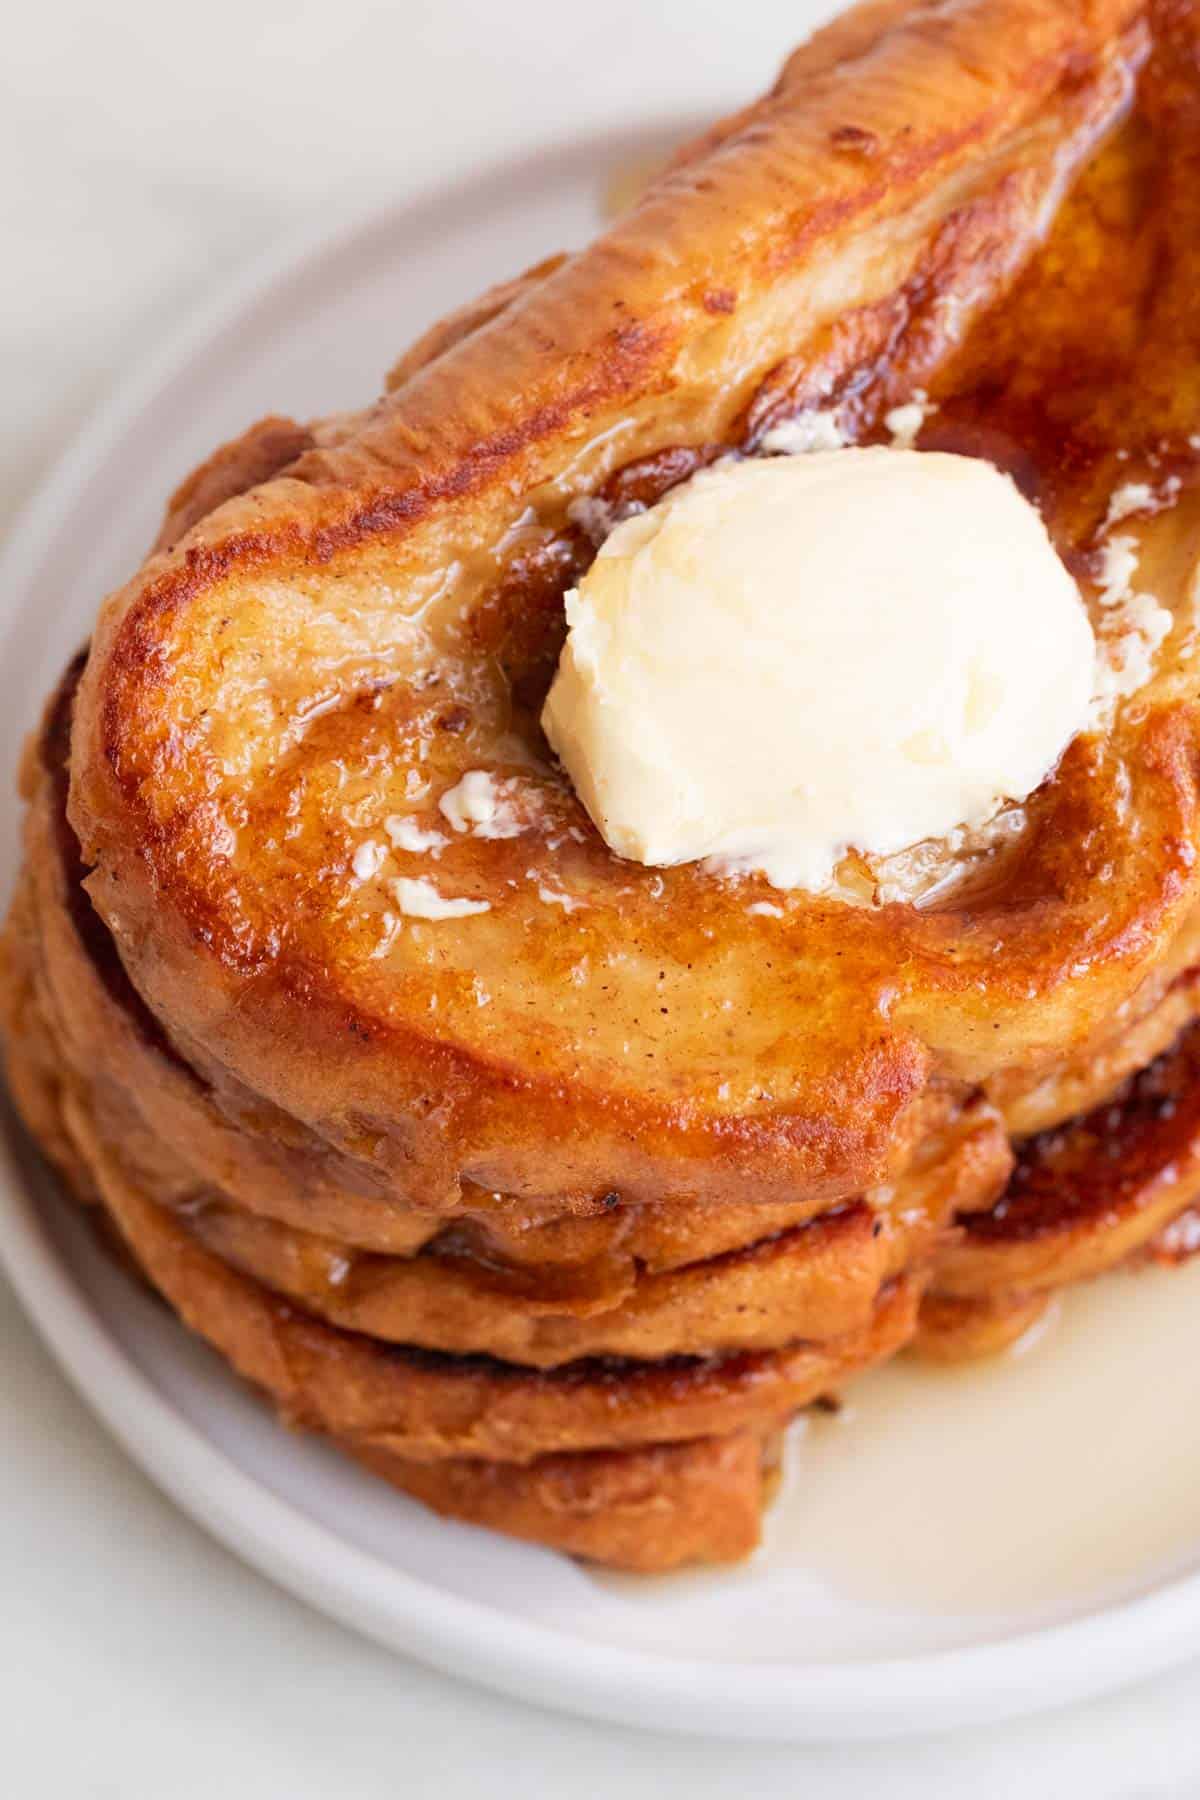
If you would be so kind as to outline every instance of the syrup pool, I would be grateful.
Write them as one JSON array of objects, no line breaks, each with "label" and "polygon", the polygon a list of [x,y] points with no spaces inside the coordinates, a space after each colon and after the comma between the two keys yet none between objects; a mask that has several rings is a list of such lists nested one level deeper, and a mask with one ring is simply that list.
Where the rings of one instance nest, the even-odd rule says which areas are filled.
[{"label": "syrup pool", "polygon": [[[650,1585],[682,1606],[703,1605],[709,1584],[776,1582],[782,1603],[810,1603],[822,1590],[832,1599],[922,1615],[1059,1618],[1146,1587],[1148,1569],[1164,1580],[1181,1571],[1200,1500],[1200,1270],[1200,1257],[1177,1268],[1152,1266],[1113,1275],[1067,1292],[1021,1342],[997,1357],[950,1368],[904,1356],[847,1387],[839,1414],[806,1413],[789,1428],[778,1495],[766,1514],[763,1545],[742,1569],[666,1576]],[[597,1576],[609,1590],[645,1593],[645,1577]]]}]

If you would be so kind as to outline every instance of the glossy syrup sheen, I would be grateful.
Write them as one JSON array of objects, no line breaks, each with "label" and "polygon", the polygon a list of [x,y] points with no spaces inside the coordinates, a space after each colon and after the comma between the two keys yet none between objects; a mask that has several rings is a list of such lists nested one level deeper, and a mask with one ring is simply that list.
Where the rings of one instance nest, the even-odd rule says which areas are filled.
[{"label": "glossy syrup sheen", "polygon": [[663,1608],[672,1619],[733,1602],[767,1579],[779,1602],[830,1613],[829,1657],[840,1654],[839,1631],[857,1645],[856,1608],[884,1620],[896,1654],[905,1652],[905,1619],[923,1621],[918,1637],[957,1640],[957,1620],[1060,1620],[1200,1568],[1196,1497],[1200,1490],[1200,1434],[1193,1381],[1200,1258],[1175,1268],[1149,1267],[1072,1290],[1009,1352],[950,1370],[903,1355],[857,1380],[836,1412],[812,1408],[793,1423],[785,1436],[780,1477],[758,1552],[738,1570],[697,1570],[653,1581],[593,1570],[590,1577],[623,1605]]},{"label": "glossy syrup sheen", "polygon": [[[1154,579],[1182,614],[1197,525],[1190,449],[1131,327],[1152,302],[1180,364],[1191,270],[1169,266],[1163,247],[1188,243],[1195,112],[1175,121],[1172,83],[1194,81],[1165,54],[1146,67],[1136,123],[1125,126],[1142,37],[1110,59],[1071,64],[1048,105],[970,166],[852,232],[827,195],[874,192],[840,110],[818,155],[821,239],[791,277],[771,273],[796,247],[772,212],[739,297],[708,283],[665,307],[652,250],[702,216],[727,261],[746,237],[714,197],[764,171],[740,149],[707,174],[686,163],[616,231],[408,384],[341,449],[314,455],[308,485],[269,497],[279,533],[223,539],[210,571],[193,560],[136,589],[106,656],[92,656],[73,762],[73,806],[96,870],[88,887],[153,1005],[182,1019],[193,1011],[198,967],[231,991],[253,980],[256,1006],[221,1009],[220,1059],[339,1143],[438,1207],[459,1180],[534,1195],[619,1191],[636,1199],[847,1199],[877,1178],[896,1130],[932,1079],[974,1083],[1099,1031],[1179,928],[1192,902],[1199,802],[1191,709],[1158,705],[1164,681],[1191,677],[1182,619],[1141,715],[1077,740],[1028,808],[1028,828],[1010,855],[985,856],[978,883],[927,906],[851,906],[687,867],[650,871],[612,858],[548,758],[537,711],[562,633],[561,595],[593,550],[569,503],[625,492],[644,502],[719,451],[754,452],[768,427],[811,405],[835,405],[850,437],[872,442],[892,409],[926,386],[937,409],[927,426],[1015,466],[1043,503],[1066,559],[1086,563],[1111,480],[1147,478],[1172,457],[1183,471]],[[394,812],[437,828],[440,797],[475,768],[514,785],[529,805],[529,830],[501,841],[455,833],[435,862],[401,861],[381,840]],[[569,416],[531,414],[485,482],[476,450],[495,406],[520,417],[535,377],[555,391],[563,369],[551,324],[587,348],[600,388],[579,388]],[[471,918],[409,917],[392,872],[430,883]],[[450,501],[417,460],[425,429],[472,500]],[[431,1059],[454,1068],[454,1131],[428,1094]],[[609,288],[633,318],[613,339],[596,325]],[[404,481],[367,494],[364,463],[387,456]],[[1118,137],[1063,205],[1061,197],[1115,126]],[[767,159],[773,180],[792,169],[794,147],[780,141]],[[296,561],[296,532],[312,529],[312,557]],[[420,528],[398,529],[410,496]],[[1025,350],[1041,387],[1027,393]]]},{"label": "glossy syrup sheen", "polygon": [[1015,1349],[986,1362],[947,1371],[904,1357],[857,1383],[840,1415],[810,1415],[791,1429],[780,1495],[768,1520],[762,1557],[772,1566],[805,1566],[847,1594],[940,1612],[1062,1612],[1129,1590],[1151,1573],[1163,1578],[1200,1559],[1195,1500],[1200,1490],[1200,1438],[1194,1378],[1200,1261],[1174,1268],[1141,1269],[1070,1291]]}]

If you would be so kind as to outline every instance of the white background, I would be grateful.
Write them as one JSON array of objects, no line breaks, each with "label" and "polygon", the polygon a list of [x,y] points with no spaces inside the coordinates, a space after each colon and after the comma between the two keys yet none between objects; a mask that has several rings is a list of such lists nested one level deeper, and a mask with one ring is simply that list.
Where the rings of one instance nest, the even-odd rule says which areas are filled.
[{"label": "white background", "polygon": [[[27,0],[5,20],[0,72],[0,522],[6,524],[79,420],[181,315],[276,237],[430,182],[473,173],[502,156],[607,126],[725,109],[765,83],[786,47],[830,5],[766,0],[629,0],[369,5],[368,0],[214,0],[185,12],[167,0]],[[73,1398],[0,1286],[0,1791],[16,1800],[370,1800],[389,1795],[737,1796],[1086,1795],[1090,1798],[1200,1794],[1200,1669],[1036,1724],[907,1745],[820,1751],[691,1743],[575,1723],[465,1690],[355,1640],[249,1574],[175,1513],[123,1459]]]}]

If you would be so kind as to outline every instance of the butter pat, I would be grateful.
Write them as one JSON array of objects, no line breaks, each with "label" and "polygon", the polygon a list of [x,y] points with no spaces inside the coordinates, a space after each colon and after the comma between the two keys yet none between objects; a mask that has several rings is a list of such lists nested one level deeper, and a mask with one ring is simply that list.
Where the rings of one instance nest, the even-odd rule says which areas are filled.
[{"label": "butter pat", "polygon": [[541,722],[606,843],[620,855],[656,867],[715,857],[728,867],[760,870],[780,888],[823,889],[847,849],[883,856],[988,818],[1002,800],[1022,800],[1044,779],[1089,714],[1096,643],[1080,596],[1035,510],[1007,477],[982,460],[871,447],[727,464],[698,474],[648,511],[617,525],[566,605],[568,636]]}]

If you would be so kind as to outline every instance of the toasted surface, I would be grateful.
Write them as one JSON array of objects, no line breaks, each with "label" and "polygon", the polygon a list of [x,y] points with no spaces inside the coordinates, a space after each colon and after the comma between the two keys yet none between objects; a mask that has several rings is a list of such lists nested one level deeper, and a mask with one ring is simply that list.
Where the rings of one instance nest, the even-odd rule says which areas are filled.
[{"label": "toasted surface", "polygon": [[[1032,804],[1027,829],[995,880],[936,906],[857,908],[791,895],[779,920],[749,913],[756,891],[688,868],[651,874],[611,857],[548,759],[535,719],[561,634],[561,589],[591,552],[565,511],[579,493],[656,488],[720,444],[753,445],[767,423],[818,393],[852,393],[845,417],[860,438],[917,382],[931,383],[942,409],[927,441],[994,446],[1036,487],[1062,549],[1081,568],[1130,435],[1165,441],[1184,481],[1196,460],[1126,327],[1144,301],[1142,239],[1178,229],[1183,177],[1106,235],[1086,200],[1067,200],[1050,246],[1013,291],[1052,198],[1122,115],[1146,44],[1147,8],[1113,0],[1079,9],[1033,0],[964,0],[948,8],[868,8],[799,57],[768,102],[666,179],[605,240],[550,272],[417,371],[334,447],[308,452],[283,476],[211,512],[106,607],[80,695],[71,812],[93,870],[89,888],[136,983],[194,1067],[226,1070],[429,1207],[446,1206],[465,1181],[514,1195],[844,1199],[884,1172],[893,1134],[934,1073],[965,1081],[1068,1047],[1088,1034],[1166,961],[1197,897],[1194,713],[1167,672],[1104,736],[1079,740]],[[474,767],[509,784],[521,830],[505,839],[454,833],[438,858],[395,852],[378,880],[355,877],[354,853],[402,814],[437,827],[437,799]],[[1099,159],[1119,194],[1145,193],[1145,155],[1182,169],[1192,151],[1173,93],[1184,66],[1167,44],[1142,76],[1142,116]],[[1089,351],[1106,330],[1103,378],[1075,383],[1071,417],[1042,418],[1009,369],[1018,340],[1042,386],[1076,357],[1086,315]],[[1192,567],[1195,511],[1190,489],[1146,529],[1168,599]],[[400,873],[489,907],[468,919],[402,919],[387,884]],[[1031,291],[1082,240],[1090,248],[1029,341]],[[1187,293],[1184,265],[1155,302],[1166,331]],[[1098,326],[1085,301],[1104,291]]]},{"label": "toasted surface", "polygon": [[1200,968],[1188,968],[1164,987],[1161,980],[1145,983],[1132,1004],[1121,1009],[1110,1032],[1101,1032],[1078,1051],[1053,1065],[1011,1070],[987,1084],[986,1092],[1013,1137],[1024,1138],[1045,1132],[1107,1101],[1128,1079],[1167,1050],[1200,1012]]},{"label": "toasted surface", "polygon": [[957,1239],[939,1254],[936,1288],[939,1294],[964,1297],[1038,1291],[1098,1274],[1145,1246],[1200,1197],[1200,1027],[1193,1023],[1178,1040],[1101,1106],[1069,1124],[1035,1136],[1019,1147],[1013,1174],[1002,1196],[990,1207],[960,1215]]},{"label": "toasted surface", "polygon": [[[755,1542],[775,1432],[795,1410],[909,1342],[944,1361],[1000,1348],[1029,1327],[1057,1286],[1132,1259],[1190,1254],[1200,1182],[1200,901],[1195,602],[1199,541],[1200,8],[1180,0],[870,0],[797,52],[769,98],[690,145],[632,215],[588,252],[544,263],[439,322],[402,358],[374,408],[306,425],[272,417],[221,449],[175,493],[152,560],[105,608],[87,664],[70,670],[26,761],[26,864],[0,953],[8,1073],[20,1108],[50,1155],[169,1304],[277,1406],[438,1510],[620,1566],[650,1569],[744,1554]],[[981,840],[923,845],[882,865],[849,856],[837,896],[786,895],[694,867],[652,873],[610,855],[552,762],[536,721],[562,637],[562,593],[593,555],[602,523],[801,411],[833,408],[848,439],[881,442],[889,408],[930,390],[920,445],[988,456],[1035,498],[1107,644],[1117,646],[1112,523],[1171,630],[1028,803]],[[455,810],[459,779],[478,770],[496,805],[491,820]],[[403,879],[470,907],[470,916],[418,917]]]},{"label": "toasted surface", "polygon": [[624,1452],[595,1452],[544,1458],[525,1466],[474,1461],[416,1462],[360,1446],[351,1449],[360,1462],[441,1514],[540,1543],[586,1559],[642,1573],[662,1572],[696,1562],[719,1563],[741,1560],[757,1545],[765,1493],[763,1440],[750,1433]]},{"label": "toasted surface", "polygon": [[[787,1317],[777,1322],[770,1350],[733,1355],[673,1355],[657,1361],[586,1356],[550,1373],[490,1357],[441,1355],[329,1325],[212,1253],[197,1230],[215,1190],[196,1183],[173,1144],[154,1139],[132,1104],[140,1069],[136,1056],[114,1067],[87,1054],[88,1036],[68,1051],[66,1041],[90,1009],[116,1015],[131,1044],[145,1024],[113,1002],[93,964],[90,985],[71,989],[85,1004],[61,1013],[47,971],[33,863],[28,871],[2,947],[7,1065],[14,1094],[44,1147],[84,1198],[99,1200],[136,1264],[188,1324],[220,1350],[243,1376],[268,1394],[290,1420],[407,1460],[456,1458],[525,1461],[561,1452],[680,1442],[750,1429],[762,1433],[857,1369],[895,1350],[912,1332],[923,1273],[905,1270],[876,1290],[876,1304],[856,1308],[855,1327],[822,1343],[787,1339]],[[849,1242],[823,1265],[835,1286],[874,1253],[874,1236],[858,1217]],[[954,1194],[934,1169],[928,1176],[928,1205],[945,1214]],[[52,791],[52,763],[31,758],[31,774],[43,797]],[[521,1310],[512,1295],[494,1318],[516,1330]],[[51,809],[34,804],[29,817],[32,838]],[[48,742],[54,742],[55,710],[51,709]]]},{"label": "toasted surface", "polygon": [[[190,1206],[224,1204],[294,1228],[294,1256],[304,1263],[343,1262],[359,1253],[404,1255],[426,1247],[461,1262],[474,1261],[512,1279],[511,1295],[537,1296],[528,1278],[536,1275],[552,1295],[589,1304],[628,1291],[638,1268],[657,1275],[774,1238],[815,1220],[819,1209],[810,1197],[781,1203],[741,1202],[695,1208],[634,1206],[613,1192],[587,1198],[562,1212],[551,1200],[526,1201],[465,1184],[448,1215],[416,1211],[365,1164],[339,1154],[298,1124],[224,1082],[214,1088],[186,1063],[129,982],[109,934],[87,898],[77,841],[64,814],[70,714],[79,669],[78,660],[66,673],[26,762],[26,858],[20,910],[9,926],[10,958],[29,970],[62,1058],[92,1091],[91,1103],[110,1133],[141,1142],[147,1167],[160,1157],[155,1188]],[[1011,1159],[992,1110],[933,1092],[919,1112],[921,1135],[899,1145],[888,1189],[871,1198],[872,1209],[894,1237],[907,1212],[938,1221],[959,1205],[986,1204],[1004,1182]]]},{"label": "toasted surface", "polygon": [[912,1348],[922,1359],[951,1365],[997,1355],[1013,1346],[1042,1319],[1053,1298],[1048,1292],[1006,1294],[985,1298],[968,1298],[928,1293],[923,1300]]},{"label": "toasted surface", "polygon": [[[387,1348],[387,1319],[327,1316],[350,1331],[318,1323],[332,1261],[353,1251],[245,1214],[180,1166],[176,1146],[157,1144],[131,1105],[144,1094],[153,1031],[118,972],[86,953],[104,934],[81,893],[72,907],[69,882],[80,877],[62,810],[63,725],[71,689],[69,678],[28,771],[30,863],[4,949],[10,1068],[19,1101],[46,1146],[85,1196],[100,1196],[140,1265],[182,1314],[294,1418],[371,1448],[366,1459],[435,1507],[630,1566],[666,1566],[669,1519],[680,1505],[679,1559],[745,1532],[757,1480],[750,1452],[703,1452],[677,1488],[675,1451],[596,1466],[573,1459],[595,1439],[636,1445],[749,1425],[758,1433],[913,1333],[918,1282],[878,1288],[932,1248],[929,1238],[874,1237],[868,1219],[924,1231],[959,1207],[959,1235],[938,1251],[934,1291],[922,1304],[917,1347],[945,1361],[994,1351],[1023,1332],[1041,1309],[1043,1288],[1109,1267],[1152,1239],[1155,1255],[1183,1253],[1160,1229],[1165,1216],[1188,1208],[1199,1090],[1193,1026],[1171,1051],[1113,1095],[1099,1113],[1024,1144],[1003,1200],[987,1204],[1007,1178],[1012,1158],[987,1106],[932,1134],[914,1152],[893,1192],[831,1215],[710,1266],[686,1258],[723,1225],[719,1208],[693,1221],[694,1233],[653,1213],[645,1216],[681,1260],[673,1264],[698,1301],[684,1338],[708,1348],[721,1319],[723,1263],[735,1268],[728,1317],[747,1302],[738,1274],[788,1257],[789,1241],[813,1232],[818,1247],[801,1311],[811,1331],[833,1294],[857,1294],[852,1315],[825,1316],[850,1334],[824,1347],[803,1343],[753,1358],[575,1361],[558,1380],[488,1358],[427,1357]],[[627,1288],[587,1290],[594,1263],[551,1263],[551,1287],[495,1290],[490,1320],[520,1363],[561,1362],[572,1330],[605,1332],[604,1310],[616,1304],[618,1332],[649,1316],[652,1332],[682,1316],[659,1303],[652,1275],[631,1308]],[[403,1305],[404,1280],[427,1259],[368,1257],[376,1305]],[[525,1483],[482,1472],[477,1458],[565,1456],[568,1465]],[[639,1542],[621,1494],[643,1495],[661,1479],[663,1537]],[[453,1295],[472,1330],[490,1323],[483,1289],[468,1282]],[[765,1343],[789,1332],[789,1312],[777,1291],[759,1313]],[[414,1458],[454,1461],[444,1475],[413,1475]],[[737,1465],[738,1479],[723,1501],[716,1472]],[[1036,1231],[1024,1215],[1026,1189],[1038,1189]],[[699,1527],[705,1491],[715,1534],[707,1539]],[[420,1308],[407,1298],[413,1341],[420,1341]],[[647,1356],[670,1353],[649,1335],[639,1346]],[[199,1086],[160,1046],[159,1062]],[[605,1216],[563,1221],[569,1228],[609,1223]],[[1110,1072],[1115,1051],[1104,1041],[1098,1066]],[[562,1496],[571,1494],[589,1521],[585,1529]],[[733,1208],[736,1231],[756,1210]],[[531,1261],[526,1281],[548,1272]],[[543,1242],[554,1221],[533,1229]]]},{"label": "toasted surface", "polygon": [[523,1462],[546,1453],[688,1440],[751,1428],[766,1429],[900,1346],[912,1333],[921,1281],[907,1276],[885,1290],[866,1328],[822,1344],[796,1343],[771,1351],[710,1358],[679,1357],[659,1362],[586,1359],[560,1370],[541,1372],[487,1358],[452,1357],[403,1348],[332,1328],[295,1309],[203,1249],[183,1224],[140,1190],[124,1170],[116,1146],[100,1142],[77,1096],[68,1094],[66,1116],[72,1140],[82,1147],[106,1208],[147,1277],[187,1324],[214,1345],[244,1377],[266,1392],[292,1422],[416,1458],[477,1457]]}]

